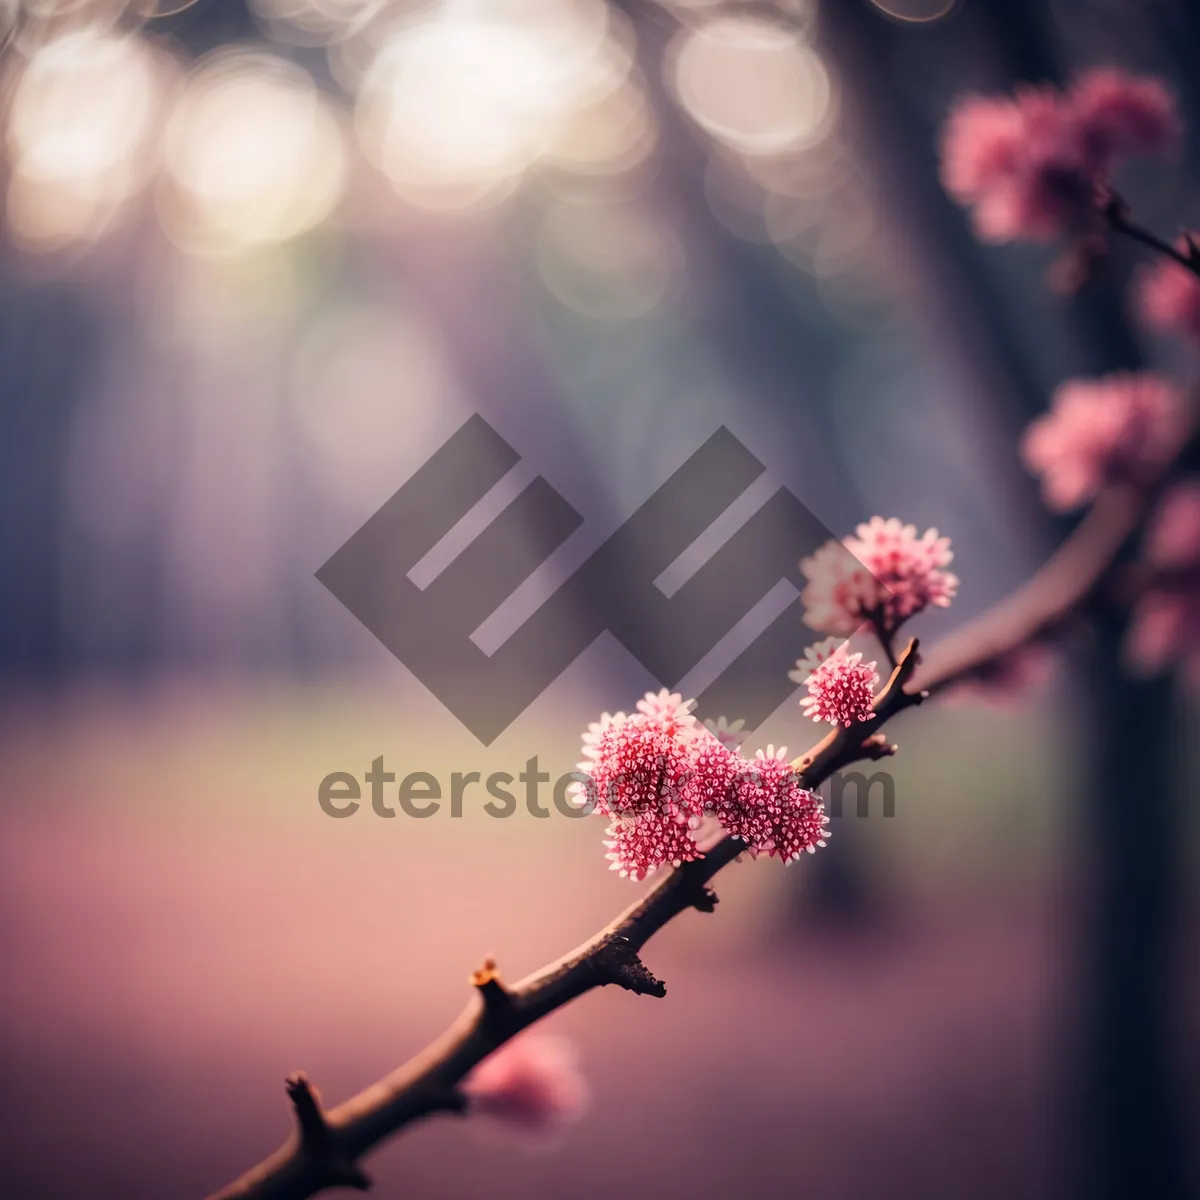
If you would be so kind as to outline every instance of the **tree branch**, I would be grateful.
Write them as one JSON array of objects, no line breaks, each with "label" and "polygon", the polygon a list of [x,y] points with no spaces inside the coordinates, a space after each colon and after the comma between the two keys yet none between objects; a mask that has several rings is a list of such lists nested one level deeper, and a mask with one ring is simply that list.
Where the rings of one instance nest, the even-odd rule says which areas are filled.
[{"label": "tree branch", "polygon": [[[288,1083],[299,1127],[283,1147],[209,1200],[302,1200],[332,1186],[366,1188],[370,1183],[356,1162],[378,1144],[410,1124],[436,1112],[465,1112],[468,1101],[459,1084],[472,1069],[514,1035],[595,987],[615,985],[640,995],[665,996],[666,988],[641,961],[640,950],[655,933],[688,908],[712,913],[717,898],[707,883],[746,849],[744,843],[726,836],[697,860],[665,873],[648,892],[604,929],[563,958],[511,986],[504,985],[491,958],[469,978],[478,994],[444,1036],[408,1063],[334,1109],[324,1112],[303,1075],[291,1076]],[[874,716],[848,729],[839,726],[792,764],[806,787],[815,790],[836,771],[854,762],[884,758],[897,751],[880,730],[889,719],[935,692],[979,674],[1022,646],[1051,635],[1098,598],[1111,579],[1122,551],[1144,516],[1152,495],[1120,484],[1104,490],[1077,529],[1033,578],[990,612],[939,643],[920,670],[916,638],[899,654],[888,680],[874,701]]]},{"label": "tree branch", "polygon": [[[469,980],[479,993],[447,1033],[413,1060],[341,1105],[322,1113],[303,1076],[294,1076],[287,1084],[298,1114],[300,1131],[274,1154],[214,1196],[210,1200],[301,1200],[331,1186],[366,1187],[366,1178],[354,1163],[381,1141],[419,1119],[439,1111],[463,1112],[467,1103],[458,1083],[479,1063],[518,1032],[597,986],[616,985],[641,995],[665,996],[667,987],[644,966],[638,954],[649,938],[686,909],[712,912],[717,899],[707,882],[746,849],[742,841],[726,837],[701,858],[668,872],[640,899],[598,934],[561,959],[510,987],[501,982],[491,958]],[[903,690],[917,665],[916,640],[911,641],[876,701],[876,716],[852,729],[839,727],[793,764],[808,788],[815,789],[839,767],[862,758],[880,757],[884,744],[876,731],[891,715],[921,701],[922,695]]]},{"label": "tree branch", "polygon": [[976,678],[1018,649],[1059,633],[1074,617],[1097,601],[1103,594],[1124,549],[1145,515],[1150,496],[1127,485],[1114,485],[1099,494],[1091,510],[1046,564],[1026,583],[978,619],[967,624],[938,643],[928,656],[915,682],[930,694],[939,693],[952,685]]},{"label": "tree branch", "polygon": [[1171,259],[1190,273],[1200,276],[1200,253],[1190,237],[1186,239],[1188,250],[1184,252],[1131,220],[1129,211],[1123,200],[1113,194],[1102,208],[1104,218],[1111,230],[1152,249],[1159,254]]}]

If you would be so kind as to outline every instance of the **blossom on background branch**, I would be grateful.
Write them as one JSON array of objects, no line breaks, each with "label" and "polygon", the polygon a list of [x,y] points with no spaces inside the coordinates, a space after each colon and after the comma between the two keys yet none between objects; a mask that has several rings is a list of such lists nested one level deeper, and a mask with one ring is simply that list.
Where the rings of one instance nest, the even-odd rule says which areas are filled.
[{"label": "blossom on background branch", "polygon": [[1104,485],[1125,482],[1139,487],[1156,479],[1177,454],[1188,432],[1189,416],[1182,390],[1169,380],[1150,372],[1113,374],[1098,380],[1068,380],[1054,392],[1050,412],[1034,420],[1026,431],[1020,451],[1029,469],[1042,477],[1044,500],[1053,510],[1070,511],[1093,499]]},{"label": "blossom on background branch", "polygon": [[1020,238],[1047,241],[1069,234],[1093,234],[1103,227],[1103,213],[1096,203],[1097,187],[1106,188],[1114,170],[1129,157],[1168,154],[1178,142],[1180,130],[1172,96],[1158,80],[1134,77],[1114,68],[1101,68],[1085,74],[1067,91],[1047,86],[1023,86],[1005,96],[967,96],[956,104],[944,126],[941,149],[942,182],[952,197],[971,208],[976,231],[984,241],[1002,242]]}]

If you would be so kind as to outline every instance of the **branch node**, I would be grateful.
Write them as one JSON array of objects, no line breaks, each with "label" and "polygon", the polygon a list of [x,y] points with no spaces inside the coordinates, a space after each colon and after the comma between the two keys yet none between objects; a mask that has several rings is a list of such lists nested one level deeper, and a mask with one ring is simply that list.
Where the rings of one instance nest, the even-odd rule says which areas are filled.
[{"label": "branch node", "polygon": [[878,760],[895,755],[898,750],[898,745],[889,742],[883,733],[873,733],[863,743],[862,750],[865,757],[871,760]]},{"label": "branch node", "polygon": [[692,905],[699,911],[705,913],[710,913],[714,911],[719,899],[714,890],[706,885],[700,885]]},{"label": "branch node", "polygon": [[495,959],[489,956],[485,958],[483,965],[470,975],[470,982],[478,991],[483,1001],[485,1016],[496,1016],[509,1013],[513,1003],[513,995],[504,984],[499,976]]},{"label": "branch node", "polygon": [[305,1072],[298,1071],[286,1077],[285,1084],[288,1096],[292,1104],[302,1143],[306,1146],[321,1146],[328,1142],[330,1132],[322,1111],[319,1093],[310,1082]]},{"label": "branch node", "polygon": [[637,994],[649,995],[661,998],[666,996],[666,986],[648,970],[626,937],[618,936],[596,955],[595,963],[606,983],[614,983]]},{"label": "branch node", "polygon": [[323,1182],[323,1186],[341,1186],[362,1191],[368,1190],[372,1185],[372,1180],[353,1160],[343,1155],[322,1110],[320,1094],[302,1070],[286,1077],[285,1086],[295,1114],[299,1133],[301,1153],[310,1161]]}]

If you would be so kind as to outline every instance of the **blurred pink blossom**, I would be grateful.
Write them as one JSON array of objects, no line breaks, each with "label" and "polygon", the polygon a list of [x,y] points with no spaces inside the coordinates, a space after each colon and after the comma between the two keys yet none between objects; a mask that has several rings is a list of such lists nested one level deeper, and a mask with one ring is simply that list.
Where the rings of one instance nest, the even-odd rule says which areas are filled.
[{"label": "blurred pink blossom", "polygon": [[1173,95],[1160,79],[1134,76],[1118,68],[1108,66],[1089,70],[1078,78],[1068,95],[1085,138],[1090,144],[1089,157],[1107,170],[1122,157],[1168,154],[1177,144],[1182,133]]},{"label": "blurred pink blossom", "polygon": [[502,1046],[477,1066],[463,1084],[470,1110],[495,1119],[513,1131],[540,1137],[553,1133],[578,1119],[587,1108],[588,1092],[586,1081],[579,1070],[577,1057],[573,1044],[562,1038],[533,1034],[522,1034]]},{"label": "blurred pink blossom", "polygon": [[1101,163],[1089,157],[1089,145],[1060,94],[1049,88],[1021,88],[1011,97],[967,96],[953,108],[944,128],[941,149],[943,184],[950,195],[961,204],[973,206],[973,220],[980,238],[999,243],[1021,237],[1049,240],[1080,224],[1093,206],[1094,180]]},{"label": "blurred pink blossom", "polygon": [[1153,566],[1163,568],[1182,568],[1200,565],[1200,478],[1191,478],[1173,486],[1163,497],[1147,528],[1145,551],[1146,558]]},{"label": "blurred pink blossom", "polygon": [[1187,415],[1182,391],[1167,379],[1151,373],[1118,373],[1096,380],[1069,380],[1056,389],[1049,412],[1033,421],[1026,430],[1020,451],[1029,469],[1042,477],[1042,491],[1048,506],[1066,512],[1092,499],[1104,484],[1116,481],[1147,482],[1170,461],[1186,431]]},{"label": "blurred pink blossom", "polygon": [[[1140,275],[1133,293],[1135,310],[1145,325],[1162,332],[1180,334],[1200,340],[1200,278],[1179,263],[1163,258],[1146,267]],[[1187,236],[1179,238],[1178,247],[1185,254],[1191,250]]]},{"label": "blurred pink blossom", "polygon": [[1140,673],[1148,675],[1157,673],[1176,663],[1183,664],[1192,686],[1200,688],[1200,588],[1193,587],[1186,589],[1161,589],[1148,592],[1135,605],[1125,646],[1126,657],[1132,667]]},{"label": "blurred pink blossom", "polygon": [[1135,77],[1115,68],[1100,68],[1084,74],[1066,93],[1050,87],[1020,87],[1010,96],[965,96],[956,103],[944,124],[941,142],[941,176],[947,192],[962,205],[972,207],[975,227],[982,240],[1001,242],[1021,237],[1046,241],[1068,232],[1085,232],[1096,225],[1096,189],[1123,157],[1164,152],[1174,144],[1179,128],[1171,96],[1159,80]]},{"label": "blurred pink blossom", "polygon": [[848,553],[842,541],[830,540],[818,548],[812,556],[801,561],[800,568],[807,581],[801,595],[805,610],[804,622],[815,630],[848,637],[862,626],[871,610],[879,601],[880,587],[865,566]]},{"label": "blurred pink blossom", "polygon": [[704,722],[705,726],[724,747],[736,750],[745,738],[748,732],[744,727],[745,722],[741,718],[730,723],[724,715],[714,720],[708,719]]},{"label": "blurred pink blossom", "polygon": [[818,631],[845,636],[854,633],[877,612],[885,633],[893,633],[902,622],[931,606],[948,607],[957,590],[959,579],[944,568],[954,559],[949,540],[933,528],[918,536],[915,526],[876,516],[838,543],[830,540],[799,565],[808,582],[800,596],[806,607],[805,623]]},{"label": "blurred pink blossom", "polygon": [[880,681],[875,662],[863,663],[861,652],[849,653],[842,638],[831,637],[808,648],[803,659],[798,660],[795,670],[789,672],[789,679],[807,686],[809,695],[802,701],[804,713],[815,721],[825,721],[850,727],[853,723],[870,719],[875,689]]},{"label": "blurred pink blossom", "polygon": [[1158,672],[1177,660],[1185,663],[1193,683],[1200,686],[1200,479],[1190,479],[1175,486],[1164,496],[1147,529],[1143,556],[1150,567],[1176,575],[1151,586],[1135,604],[1126,645],[1127,657],[1133,666],[1144,673]]}]

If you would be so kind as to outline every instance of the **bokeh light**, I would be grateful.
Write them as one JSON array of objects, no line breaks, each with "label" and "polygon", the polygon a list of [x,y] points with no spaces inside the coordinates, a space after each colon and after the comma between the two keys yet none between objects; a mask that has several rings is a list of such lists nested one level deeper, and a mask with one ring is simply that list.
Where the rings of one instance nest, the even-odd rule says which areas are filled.
[{"label": "bokeh light", "polygon": [[216,54],[195,72],[171,117],[165,143],[166,175],[159,193],[159,210],[165,229],[183,249],[201,253],[235,253],[258,245],[284,241],[312,227],[329,215],[341,198],[346,176],[345,152],[340,126],[309,76],[295,65],[265,52],[241,50]]},{"label": "bokeh light", "polygon": [[544,158],[551,165],[582,175],[618,175],[637,170],[652,154],[657,144],[657,128],[643,92],[632,80],[626,79],[617,88],[570,114],[547,149]]},{"label": "bokeh light", "polygon": [[797,31],[756,18],[724,15],[684,32],[672,47],[670,75],[678,99],[693,119],[716,140],[746,155],[773,155],[796,150],[819,140],[827,128],[833,111],[833,87],[822,60]]},{"label": "bokeh light", "polygon": [[251,0],[251,8],[264,30],[273,40],[299,46],[324,46],[342,41],[361,30],[385,9],[386,0]]},{"label": "bokeh light", "polygon": [[422,208],[460,208],[507,193],[522,172],[557,143],[574,116],[615,91],[629,74],[630,54],[610,33],[609,17],[601,0],[576,0],[553,7],[528,3],[495,3],[445,7],[394,29],[379,48],[362,78],[356,124],[364,151],[402,196]]},{"label": "bokeh light", "polygon": [[462,404],[460,393],[436,334],[402,307],[359,303],[345,305],[318,318],[305,333],[291,358],[289,389],[305,441],[312,478],[326,495],[356,511],[387,496],[395,487],[398,463],[403,461],[406,448],[436,437],[436,424]]},{"label": "bokeh light", "polygon": [[20,73],[8,115],[6,138],[12,170],[8,192],[8,225],[16,241],[29,248],[52,248],[98,236],[128,197],[145,181],[154,164],[154,138],[168,77],[167,60],[137,36],[119,37],[84,30],[51,42],[40,49]]},{"label": "bokeh light", "polygon": [[887,16],[904,23],[930,23],[948,16],[957,6],[957,0],[870,0],[873,6]]},{"label": "bokeh light", "polygon": [[607,205],[585,205],[560,202],[551,205],[544,218],[537,246],[537,263],[540,276],[548,291],[564,306],[582,315],[605,320],[626,320],[647,315],[662,303],[679,280],[682,261],[681,249],[672,231],[659,216],[638,202]]}]

